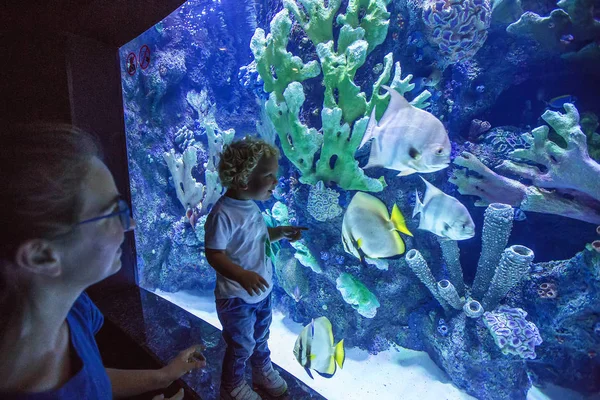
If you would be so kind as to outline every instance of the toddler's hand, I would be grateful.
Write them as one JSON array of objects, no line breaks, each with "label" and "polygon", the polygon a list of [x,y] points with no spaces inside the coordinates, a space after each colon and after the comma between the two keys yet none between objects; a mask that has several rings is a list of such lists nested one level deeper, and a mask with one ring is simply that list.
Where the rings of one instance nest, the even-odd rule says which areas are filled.
[{"label": "toddler's hand", "polygon": [[300,239],[302,235],[302,231],[304,230],[308,230],[308,227],[298,226],[279,226],[280,231],[283,237],[287,239],[291,242],[294,242]]},{"label": "toddler's hand", "polygon": [[159,371],[161,375],[164,387],[168,386],[174,381],[186,373],[198,368],[202,368],[206,366],[206,360],[201,351],[205,349],[204,345],[195,345],[185,350],[182,351],[175,357],[164,367]]},{"label": "toddler's hand", "polygon": [[244,270],[241,274],[238,282],[251,296],[255,295],[259,295],[263,292],[266,291],[269,286],[267,282],[262,276],[255,272],[251,271]]}]

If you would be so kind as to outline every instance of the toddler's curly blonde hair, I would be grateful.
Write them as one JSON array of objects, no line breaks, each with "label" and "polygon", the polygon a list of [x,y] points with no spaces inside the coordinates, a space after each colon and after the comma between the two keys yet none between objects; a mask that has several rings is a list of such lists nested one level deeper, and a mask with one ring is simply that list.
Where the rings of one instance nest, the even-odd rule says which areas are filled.
[{"label": "toddler's curly blonde hair", "polygon": [[272,157],[279,157],[279,153],[278,149],[265,141],[252,136],[247,136],[242,139],[235,141],[228,145],[224,146],[220,159],[218,167],[220,181],[224,187],[236,189],[241,187],[247,185],[251,174],[263,156]]}]

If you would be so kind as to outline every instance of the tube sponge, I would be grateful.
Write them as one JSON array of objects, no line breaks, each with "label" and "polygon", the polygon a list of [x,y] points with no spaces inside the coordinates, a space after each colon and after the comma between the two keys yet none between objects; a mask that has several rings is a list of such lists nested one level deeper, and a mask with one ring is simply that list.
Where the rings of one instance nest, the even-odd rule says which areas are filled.
[{"label": "tube sponge", "polygon": [[445,311],[449,311],[448,303],[438,293],[436,281],[431,272],[426,262],[419,251],[415,249],[412,249],[406,253],[405,259],[410,268],[421,281],[430,291],[436,299],[441,304]]},{"label": "tube sponge", "polygon": [[475,300],[470,299],[463,305],[463,310],[468,317],[473,318],[477,318],[484,314],[484,310],[480,303],[479,302]]},{"label": "tube sponge", "polygon": [[438,291],[441,297],[445,300],[454,308],[458,310],[462,309],[464,301],[462,301],[455,288],[453,284],[449,280],[445,280],[445,279],[438,282],[437,285]]},{"label": "tube sponge", "polygon": [[529,266],[534,257],[533,251],[525,246],[515,245],[506,249],[502,254],[499,265],[493,278],[488,291],[485,296],[482,302],[484,308],[488,310],[492,310],[497,306],[499,302],[522,278],[529,271]]},{"label": "tube sponge", "polygon": [[436,236],[438,239],[447,268],[450,281],[455,287],[459,297],[464,296],[465,289],[462,269],[460,263],[460,253],[457,241]]},{"label": "tube sponge", "polygon": [[498,203],[493,203],[488,206],[485,212],[482,234],[482,249],[474,282],[473,281],[471,296],[476,299],[482,299],[488,289],[495,272],[502,253],[505,248],[512,229],[514,211],[510,205]]}]

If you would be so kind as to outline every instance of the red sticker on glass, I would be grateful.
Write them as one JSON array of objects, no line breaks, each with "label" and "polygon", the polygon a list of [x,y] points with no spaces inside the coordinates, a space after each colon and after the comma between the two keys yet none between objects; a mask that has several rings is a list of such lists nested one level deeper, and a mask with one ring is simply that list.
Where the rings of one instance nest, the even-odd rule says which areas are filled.
[{"label": "red sticker on glass", "polygon": [[137,68],[136,61],[136,55],[132,52],[130,53],[129,53],[126,59],[126,69],[127,73],[131,76],[135,74]]},{"label": "red sticker on glass", "polygon": [[139,59],[140,67],[145,70],[148,66],[150,62],[151,58],[151,54],[150,49],[147,45],[143,45],[140,49],[139,54]]}]

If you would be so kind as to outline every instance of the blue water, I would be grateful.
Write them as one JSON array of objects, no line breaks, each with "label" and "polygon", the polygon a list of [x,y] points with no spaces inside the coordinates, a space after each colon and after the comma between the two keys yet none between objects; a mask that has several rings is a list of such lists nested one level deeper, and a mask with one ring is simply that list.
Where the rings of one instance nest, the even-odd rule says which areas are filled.
[{"label": "blue water", "polygon": [[[251,51],[251,39],[258,29],[269,35],[271,22],[289,13],[291,30],[286,50],[306,63],[314,60],[321,70],[328,62],[320,57],[316,40],[293,15],[293,3],[302,13],[310,11],[309,3],[324,6],[324,1],[249,1],[222,0],[218,1],[190,1],[121,49],[123,95],[134,212],[137,221],[136,246],[142,287],[174,293],[182,291],[205,293],[215,286],[215,274],[204,258],[203,223],[209,199],[191,209],[183,206],[175,187],[190,180],[209,186],[205,173],[211,171],[228,129],[234,129],[236,139],[251,135],[274,141],[280,149],[280,183],[274,198],[259,204],[268,223],[309,226],[300,249],[282,241],[280,262],[292,269],[276,277],[275,309],[302,326],[323,315],[331,321],[335,337],[345,339],[346,346],[374,355],[395,346],[426,352],[454,386],[471,397],[490,399],[525,399],[532,386],[564,387],[584,397],[600,392],[600,256],[591,243],[600,240],[596,228],[600,223],[600,136],[598,126],[600,82],[600,5],[591,0],[562,5],[573,22],[543,20],[535,27],[519,20],[525,9],[545,19],[557,6],[551,1],[523,1],[521,6],[507,3],[492,12],[490,1],[418,2],[402,0],[341,1],[330,28],[336,51],[343,26],[358,28],[341,18],[354,3],[371,4],[371,8],[359,7],[356,20],[366,30],[369,47],[354,74],[345,73],[369,101],[389,56],[390,75],[381,79],[415,104],[411,116],[418,123],[430,118],[441,120],[452,148],[448,168],[398,177],[390,159],[381,167],[363,169],[369,183],[383,176],[388,186],[357,189],[345,183],[340,173],[325,178],[313,164],[312,175],[292,163],[281,144],[289,132],[275,132],[276,114],[261,113],[270,94],[253,62],[261,54]],[[356,240],[364,227],[351,225],[351,200],[360,191],[370,194],[390,212],[396,203],[414,237],[400,234],[407,250],[370,262],[363,248],[359,260],[342,246],[342,227],[348,224]],[[413,217],[416,190],[423,201],[425,189],[421,176],[466,208],[475,226],[474,237],[458,240],[459,258],[444,256],[438,242],[441,231],[419,229],[420,216]],[[297,122],[322,134],[325,90],[332,83],[320,73],[300,81],[305,97]],[[492,217],[485,218],[486,207],[474,205],[478,197],[467,193],[480,190],[494,203],[508,203],[519,216],[491,237]],[[433,138],[434,132],[397,118],[400,129],[383,141],[385,152]],[[190,148],[198,154],[187,179],[168,169],[165,152],[179,162]],[[497,174],[482,183],[472,164],[468,171],[460,165],[462,152],[468,151]],[[329,160],[330,167],[348,155],[365,168],[374,141],[359,149],[354,145]],[[500,255],[512,245],[526,246],[535,255],[516,267]],[[325,206],[340,207],[341,212],[322,222],[311,211],[313,195],[323,195]],[[134,74],[126,71],[128,53],[137,53],[144,44],[152,51],[147,69],[137,60]],[[458,307],[445,302],[435,284],[446,278],[457,288]],[[389,95],[368,104],[358,117],[348,121],[351,128],[377,104],[378,120],[389,102]],[[549,136],[534,148],[525,139],[533,129],[549,125]],[[418,87],[412,91],[393,80],[395,62],[400,62],[402,80],[411,74]],[[514,161],[522,168],[538,167],[536,176],[502,170],[500,163]],[[472,300],[489,306],[484,315],[467,315],[462,306]],[[447,204],[431,221],[453,221],[457,216]],[[552,98],[570,94],[574,102],[558,109],[549,107]],[[499,297],[488,303],[473,285],[479,273],[485,283],[486,295]],[[346,93],[341,83],[332,96],[337,106],[343,107]],[[416,249],[428,265],[418,270],[410,261]],[[352,277],[353,287],[340,290],[339,277]],[[481,253],[492,254],[488,273],[481,265]],[[315,295],[293,298],[297,285]],[[455,185],[451,180],[462,173],[472,183]],[[210,150],[208,134],[214,130],[218,150]],[[384,390],[378,396],[393,399],[398,395]],[[289,218],[272,217],[284,208]],[[291,70],[275,72],[281,80]],[[337,67],[349,61],[342,53]],[[366,303],[377,298],[376,311]],[[296,121],[294,115],[280,114],[289,121]],[[459,264],[463,280],[454,275]],[[270,100],[281,107],[282,97]],[[384,223],[373,215],[373,225]],[[357,109],[345,108],[344,116]],[[356,305],[346,294],[353,292]],[[268,62],[266,71],[276,71]],[[404,155],[398,150],[395,161]]]}]

